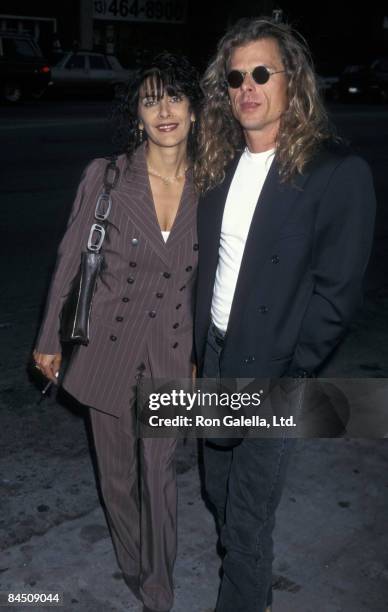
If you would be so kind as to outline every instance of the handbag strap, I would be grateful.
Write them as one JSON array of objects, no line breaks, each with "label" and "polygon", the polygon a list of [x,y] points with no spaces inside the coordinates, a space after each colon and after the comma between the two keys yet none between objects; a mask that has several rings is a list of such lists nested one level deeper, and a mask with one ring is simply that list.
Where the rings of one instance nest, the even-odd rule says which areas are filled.
[{"label": "handbag strap", "polygon": [[120,171],[117,162],[117,154],[108,158],[109,160],[105,168],[103,180],[103,189],[97,200],[95,208],[94,217],[98,223],[93,223],[90,229],[87,245],[87,250],[96,253],[100,253],[106,234],[106,222],[111,211],[112,202],[110,194],[117,185],[120,175]]}]

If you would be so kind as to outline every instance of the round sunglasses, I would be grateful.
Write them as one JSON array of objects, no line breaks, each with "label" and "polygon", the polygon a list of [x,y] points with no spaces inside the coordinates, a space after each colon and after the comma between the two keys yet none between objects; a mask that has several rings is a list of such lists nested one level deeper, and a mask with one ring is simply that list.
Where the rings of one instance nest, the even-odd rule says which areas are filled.
[{"label": "round sunglasses", "polygon": [[266,66],[261,65],[256,67],[251,71],[242,71],[235,69],[230,71],[227,75],[226,79],[229,87],[235,89],[241,87],[247,74],[250,74],[254,80],[258,84],[265,84],[270,78],[274,74],[287,72],[285,70],[273,71],[269,70]]}]

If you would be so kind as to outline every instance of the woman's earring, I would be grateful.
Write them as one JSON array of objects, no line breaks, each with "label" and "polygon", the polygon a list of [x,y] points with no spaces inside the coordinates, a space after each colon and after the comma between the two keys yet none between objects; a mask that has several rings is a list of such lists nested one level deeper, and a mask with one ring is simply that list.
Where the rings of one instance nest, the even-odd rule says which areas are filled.
[{"label": "woman's earring", "polygon": [[136,137],[137,143],[138,145],[142,144],[145,138],[144,135],[144,127],[140,127],[140,123],[139,122],[136,131]]}]

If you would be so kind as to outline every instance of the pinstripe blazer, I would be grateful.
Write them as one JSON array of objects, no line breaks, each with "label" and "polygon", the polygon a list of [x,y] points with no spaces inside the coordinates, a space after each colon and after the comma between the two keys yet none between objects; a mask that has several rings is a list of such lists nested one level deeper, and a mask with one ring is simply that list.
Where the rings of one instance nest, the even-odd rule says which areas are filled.
[{"label": "pinstripe blazer", "polygon": [[[124,154],[117,161],[120,171],[119,183],[112,193],[112,209],[104,245],[105,267],[97,288],[93,303],[89,345],[77,347],[63,381],[63,387],[81,402],[116,416],[129,406],[135,397],[136,379],[146,366],[145,375],[157,378],[191,376],[193,293],[198,254],[196,227],[196,213],[197,201],[191,174],[187,177],[177,215],[168,240],[164,242],[157,219],[148,177],[144,145],[134,153],[129,165]],[[57,262],[50,288],[44,319],[39,333],[36,347],[39,352],[51,354],[61,351],[59,336],[59,317],[63,303],[79,265],[81,252],[85,247],[93,219],[96,200],[102,189],[103,176],[107,161],[103,159],[95,159],[87,168],[81,180],[65,234],[59,248]]]}]

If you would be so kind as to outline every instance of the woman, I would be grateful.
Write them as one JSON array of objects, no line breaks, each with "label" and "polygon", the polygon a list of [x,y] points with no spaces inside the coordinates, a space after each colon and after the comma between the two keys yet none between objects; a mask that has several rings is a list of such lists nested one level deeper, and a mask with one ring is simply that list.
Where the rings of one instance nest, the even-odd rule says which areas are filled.
[{"label": "woman", "polygon": [[[126,153],[118,157],[119,180],[112,192],[112,208],[108,219],[107,236],[103,248],[105,263],[93,302],[89,345],[77,348],[63,380],[63,387],[89,408],[97,455],[101,487],[116,553],[126,582],[144,603],[145,610],[166,611],[173,606],[172,572],[176,553],[176,486],[174,461],[175,439],[137,439],[135,431],[135,406],[136,384],[139,377],[190,377],[192,372],[192,299],[198,251],[195,221],[197,200],[193,182],[192,169],[195,153],[195,123],[200,100],[200,90],[196,72],[186,59],[165,53],[158,56],[149,65],[138,70],[121,107],[122,126],[129,130]],[[96,202],[101,192],[107,160],[97,158],[88,166],[81,181],[65,235],[60,246],[57,264],[49,295],[47,309],[34,354],[36,366],[50,379],[55,381],[61,360],[61,347],[58,329],[61,309],[79,265],[81,252],[85,247],[94,215]]]}]

